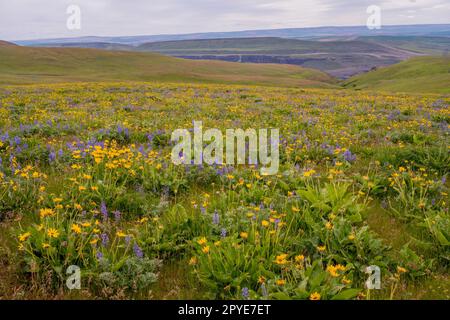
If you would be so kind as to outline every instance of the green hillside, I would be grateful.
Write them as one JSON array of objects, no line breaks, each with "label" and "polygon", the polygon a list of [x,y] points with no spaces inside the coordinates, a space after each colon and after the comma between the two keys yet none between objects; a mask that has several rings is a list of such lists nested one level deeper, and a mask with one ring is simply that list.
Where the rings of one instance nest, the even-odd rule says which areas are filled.
[{"label": "green hillside", "polygon": [[354,77],[345,82],[344,86],[348,88],[360,89],[379,90],[395,92],[430,93],[450,93],[450,57],[416,57],[392,66],[382,68],[360,75]]},{"label": "green hillside", "polygon": [[23,47],[2,43],[0,47],[0,84],[20,84],[86,81],[155,81],[180,82],[203,82],[226,83],[271,85],[297,87],[333,87],[334,79],[326,74],[315,70],[288,65],[271,65],[242,64],[214,61],[196,61],[173,58],[152,53],[129,52],[74,48],[47,48]]}]

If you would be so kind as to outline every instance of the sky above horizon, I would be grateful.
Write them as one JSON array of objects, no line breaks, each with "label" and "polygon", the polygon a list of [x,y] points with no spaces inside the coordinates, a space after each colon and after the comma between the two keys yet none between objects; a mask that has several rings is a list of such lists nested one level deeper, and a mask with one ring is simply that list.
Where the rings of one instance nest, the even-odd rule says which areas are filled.
[{"label": "sky above horizon", "polygon": [[[135,0],[131,1],[119,0],[0,0],[0,40],[17,40],[89,36],[121,36],[192,33],[203,32],[219,32],[264,29],[295,28],[326,26],[344,26],[365,25],[369,15],[366,11],[369,6],[376,5],[381,8],[382,25],[432,24],[450,24],[450,0],[272,0]],[[66,11],[71,4],[79,6],[81,13],[81,29],[69,30],[66,24],[69,15]]]}]

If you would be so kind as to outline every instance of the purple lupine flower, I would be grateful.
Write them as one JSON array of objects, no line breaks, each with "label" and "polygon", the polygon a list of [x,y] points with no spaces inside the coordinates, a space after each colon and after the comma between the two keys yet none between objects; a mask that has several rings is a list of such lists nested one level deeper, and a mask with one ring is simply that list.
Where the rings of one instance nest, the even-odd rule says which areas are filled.
[{"label": "purple lupine flower", "polygon": [[276,219],[274,223],[275,225],[275,229],[277,229],[280,222],[280,219]]},{"label": "purple lupine flower", "polygon": [[246,287],[245,286],[242,290],[242,296],[244,300],[248,300],[249,298],[249,289]]},{"label": "purple lupine flower", "polygon": [[206,214],[206,208],[202,206],[200,208],[202,214]]},{"label": "purple lupine flower", "polygon": [[227,236],[227,230],[224,228],[222,228],[221,231],[221,237],[224,238]]},{"label": "purple lupine flower", "polygon": [[102,200],[100,209],[103,219],[103,221],[107,221],[108,219],[108,213],[106,205],[104,201],[103,202]]},{"label": "purple lupine flower", "polygon": [[387,119],[389,120],[393,120],[397,119],[400,114],[400,111],[398,110],[393,111],[391,114],[388,115]]},{"label": "purple lupine flower", "polygon": [[56,156],[55,151],[54,153],[53,151],[49,153],[49,163],[51,163],[55,161],[56,160]]},{"label": "purple lupine flower", "polygon": [[441,182],[444,186],[447,180],[446,176],[443,176],[441,180]]},{"label": "purple lupine flower", "polygon": [[118,223],[120,221],[121,217],[121,212],[117,210],[115,211],[114,212],[114,217],[116,222]]},{"label": "purple lupine flower", "polygon": [[127,245],[129,245],[131,241],[131,237],[132,236],[128,235],[125,237],[125,241]]},{"label": "purple lupine flower", "polygon": [[352,154],[350,150],[346,150],[344,153],[344,159],[349,162],[353,162],[356,161],[356,156],[353,154]]},{"label": "purple lupine flower", "polygon": [[213,215],[213,224],[218,225],[220,221],[220,217],[217,211],[218,210],[216,210]]},{"label": "purple lupine flower", "polygon": [[14,139],[14,144],[16,145],[20,145],[21,141],[21,138],[19,136],[15,136]]},{"label": "purple lupine flower", "polygon": [[108,245],[109,239],[108,235],[106,233],[102,233],[104,234],[101,234],[102,246],[106,247]]},{"label": "purple lupine flower", "polygon": [[136,256],[141,259],[144,255],[142,249],[138,246],[139,245],[135,243],[133,247],[133,250]]},{"label": "purple lupine flower", "polygon": [[103,259],[103,255],[102,252],[98,251],[96,255],[97,260],[100,261]]},{"label": "purple lupine flower", "polygon": [[0,136],[0,141],[4,142],[3,143],[7,140],[9,139],[9,134],[7,133],[3,134],[5,135]]}]

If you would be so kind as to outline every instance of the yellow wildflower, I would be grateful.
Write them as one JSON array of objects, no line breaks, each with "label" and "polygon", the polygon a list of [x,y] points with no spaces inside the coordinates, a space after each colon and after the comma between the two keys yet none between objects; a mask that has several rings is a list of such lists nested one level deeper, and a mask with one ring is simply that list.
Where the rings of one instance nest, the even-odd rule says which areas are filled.
[{"label": "yellow wildflower", "polygon": [[77,224],[73,224],[71,228],[72,231],[78,234],[80,234],[82,231],[81,227]]},{"label": "yellow wildflower", "polygon": [[53,210],[53,209],[46,208],[44,209],[40,209],[39,214],[41,218],[43,218],[49,216],[53,216],[55,214]]},{"label": "yellow wildflower", "polygon": [[19,238],[18,236],[20,242],[23,242],[27,240],[31,235],[31,233],[27,232],[25,233],[24,233],[20,235],[19,234]]},{"label": "yellow wildflower", "polygon": [[210,250],[210,247],[208,246],[206,246],[202,248],[202,252],[206,254],[208,254]]},{"label": "yellow wildflower", "polygon": [[47,231],[47,235],[51,238],[58,238],[59,234],[59,231],[53,228],[49,228]]},{"label": "yellow wildflower", "polygon": [[117,233],[116,231],[116,236],[120,238],[122,238],[126,237],[126,234],[124,232],[120,231],[118,231]]},{"label": "yellow wildflower", "polygon": [[406,273],[407,271],[408,270],[402,267],[398,266],[397,267],[397,271],[400,275],[402,273]]},{"label": "yellow wildflower", "polygon": [[276,285],[280,286],[284,286],[286,283],[287,282],[283,279],[280,279],[276,280]]},{"label": "yellow wildflower", "polygon": [[310,300],[314,301],[319,300],[321,299],[321,295],[317,292],[315,292],[311,294],[309,298],[309,300]]},{"label": "yellow wildflower", "polygon": [[275,263],[279,265],[283,265],[288,263],[287,259],[286,259],[288,255],[286,254],[280,254],[282,255],[278,255],[275,260]]},{"label": "yellow wildflower", "polygon": [[189,261],[189,265],[196,265],[198,261],[196,257],[191,257]]}]

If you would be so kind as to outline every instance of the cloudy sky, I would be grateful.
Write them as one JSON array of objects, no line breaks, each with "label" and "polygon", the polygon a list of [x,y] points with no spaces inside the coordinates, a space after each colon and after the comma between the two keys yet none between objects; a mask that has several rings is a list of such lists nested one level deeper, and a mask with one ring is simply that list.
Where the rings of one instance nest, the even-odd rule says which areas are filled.
[{"label": "cloudy sky", "polygon": [[[60,37],[74,37],[92,35],[102,36],[170,34],[221,31],[229,31],[301,27],[365,25],[368,17],[366,10],[369,5],[379,5],[382,10],[382,23],[388,25],[436,23],[450,23],[450,0],[271,0],[0,0],[0,39],[9,40],[17,40]],[[78,5],[81,10],[81,30],[69,30],[66,25],[69,16],[66,12],[68,5]]]}]

